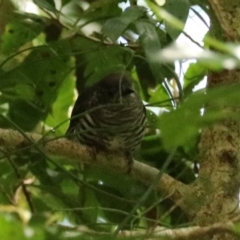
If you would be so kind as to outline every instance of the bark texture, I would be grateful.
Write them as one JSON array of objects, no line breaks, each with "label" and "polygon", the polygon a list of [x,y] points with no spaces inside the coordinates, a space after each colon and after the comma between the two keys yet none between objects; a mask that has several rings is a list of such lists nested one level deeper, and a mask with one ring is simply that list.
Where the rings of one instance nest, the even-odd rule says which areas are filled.
[{"label": "bark texture", "polygon": [[[239,195],[240,149],[240,123],[229,120],[216,123],[214,126],[207,128],[202,131],[201,139],[199,145],[200,159],[200,165],[199,176],[196,182],[193,184],[196,198],[195,199],[199,204],[196,203],[195,212],[193,216],[193,220],[198,225],[203,226],[207,226],[215,222],[226,221],[234,217],[239,211]],[[240,13],[240,1],[216,0],[209,0],[210,5],[218,21],[218,26],[215,24],[212,25],[212,29],[221,28],[222,37],[223,41],[239,41],[239,35],[238,31],[240,23],[239,19]],[[211,72],[208,76],[208,88],[240,82],[240,72],[239,69],[231,71],[225,70],[221,72]],[[227,233],[222,233],[200,239],[215,240],[231,240],[239,238]],[[239,111],[239,109],[234,109],[226,107],[222,110],[226,115],[230,111]],[[209,106],[212,106],[210,101]]]}]

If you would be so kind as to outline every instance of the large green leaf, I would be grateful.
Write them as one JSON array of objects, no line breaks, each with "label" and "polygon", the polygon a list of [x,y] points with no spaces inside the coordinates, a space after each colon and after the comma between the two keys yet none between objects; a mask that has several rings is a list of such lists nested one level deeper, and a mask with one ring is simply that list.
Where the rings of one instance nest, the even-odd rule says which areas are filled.
[{"label": "large green leaf", "polygon": [[[183,146],[190,141],[199,134],[199,130],[204,127],[208,126],[219,120],[228,119],[232,119],[239,120],[240,116],[238,112],[232,110],[225,111],[225,107],[238,107],[240,100],[239,89],[240,85],[230,85],[209,90],[207,93],[201,90],[192,94],[184,101],[179,108],[168,113],[164,113],[159,120],[158,127],[161,131],[162,136],[164,144],[167,149],[170,149],[177,146]],[[201,110],[206,104],[210,105],[205,110],[204,114],[201,114]]]},{"label": "large green leaf", "polygon": [[4,32],[2,36],[1,51],[4,54],[8,54],[15,51],[21,46],[31,40],[38,36],[39,34],[43,29],[43,24],[40,22],[33,21],[29,19],[26,18],[25,20],[21,19],[19,19],[9,23],[6,27]]},{"label": "large green leaf", "polygon": [[[52,105],[57,98],[59,90],[66,78],[71,72],[74,64],[69,55],[67,55],[61,47],[59,49],[57,45],[53,47],[47,46],[34,48],[29,55],[25,58],[24,62],[14,69],[1,75],[0,89],[5,97],[9,99],[10,103],[10,109],[9,114],[12,120],[25,130],[31,130],[38,122],[40,120],[46,117],[51,110]],[[63,121],[67,118],[66,113],[64,118]],[[66,111],[66,104],[64,108]]]},{"label": "large green leaf", "polygon": [[155,26],[147,21],[141,20],[140,20],[135,23],[138,32],[140,36],[140,42],[143,47],[148,64],[149,64],[154,76],[157,78],[155,79],[161,79],[161,73],[159,72],[160,62],[161,61],[158,61],[156,57],[156,53],[160,51],[161,47],[161,46],[157,32]]},{"label": "large green leaf", "polygon": [[24,240],[26,239],[26,235],[24,234],[24,230],[22,224],[15,219],[14,216],[9,215],[5,214],[6,215],[1,214],[0,219],[1,230],[0,233],[0,239],[9,239]]},{"label": "large green leaf", "polygon": [[132,7],[126,8],[125,10],[120,17],[116,17],[109,20],[105,23],[102,30],[104,34],[108,36],[113,42],[117,40],[127,28],[128,26],[142,16],[143,16],[146,10],[145,8],[136,6],[134,6]]},{"label": "large green leaf", "polygon": [[51,111],[48,116],[45,122],[50,127],[54,128],[57,135],[63,135],[65,132],[69,123],[65,120],[69,118],[68,112],[69,106],[73,105],[74,97],[74,91],[75,83],[73,73],[72,71],[72,75],[68,74],[68,75],[64,80],[59,90],[58,95],[55,101],[52,106]]},{"label": "large green leaf", "polygon": [[84,25],[89,23],[90,22],[101,22],[99,23],[105,22],[108,18],[115,17],[120,15],[122,11],[118,5],[121,0],[100,0],[96,1],[92,1],[90,7],[85,11],[83,13],[81,17],[81,23],[84,27]]},{"label": "large green leaf", "polygon": [[[9,110],[8,114],[9,118],[23,130],[26,131],[31,131],[36,125],[39,121],[46,117],[46,112],[29,103],[25,101],[20,99],[21,100],[16,100],[9,103]],[[13,128],[11,125],[8,127]]]},{"label": "large green leaf", "polygon": [[[166,65],[162,64],[162,62],[160,58],[158,58],[158,55],[161,50],[161,46],[156,26],[151,23],[147,21],[141,20],[140,20],[135,23],[138,32],[140,36],[140,42],[144,50],[145,56],[154,77],[155,77],[156,81],[160,83],[164,82],[166,78],[175,78],[178,82],[178,79],[175,73],[171,67],[175,68],[171,65]],[[165,83],[165,87],[169,94],[170,98],[173,98],[171,91],[168,90],[167,85]],[[181,87],[179,83],[179,91],[181,91]]]},{"label": "large green leaf", "polygon": [[[174,0],[166,0],[166,1],[163,7],[164,9],[175,17],[179,19],[185,26],[186,20],[187,20],[190,6],[190,4],[188,0],[178,0],[177,2]],[[182,29],[178,29],[173,26],[167,21],[166,23],[165,21],[166,32],[174,39],[175,39],[180,35],[183,30],[183,27]]]}]

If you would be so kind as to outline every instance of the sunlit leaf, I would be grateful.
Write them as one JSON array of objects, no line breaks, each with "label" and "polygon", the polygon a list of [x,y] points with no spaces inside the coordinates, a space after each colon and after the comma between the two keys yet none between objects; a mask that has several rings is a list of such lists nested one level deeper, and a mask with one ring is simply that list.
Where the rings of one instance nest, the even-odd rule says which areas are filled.
[{"label": "sunlit leaf", "polygon": [[50,11],[51,12],[55,13],[59,13],[59,11],[55,8],[55,4],[54,0],[33,0],[33,2],[41,8],[43,8]]},{"label": "sunlit leaf", "polygon": [[167,63],[172,62],[178,60],[194,59],[198,59],[202,66],[215,71],[223,69],[230,69],[230,70],[236,67],[240,64],[238,59],[230,55],[226,55],[214,52],[209,50],[203,49],[194,48],[186,44],[175,43],[155,53],[153,57],[155,61],[160,61],[164,63]]},{"label": "sunlit leaf", "polygon": [[38,22],[19,20],[21,21],[18,21],[10,22],[6,27],[5,31],[2,36],[1,51],[4,54],[8,54],[15,51],[21,46],[31,40],[38,36],[38,35],[43,29],[43,25]]},{"label": "sunlit leaf", "polygon": [[195,86],[203,79],[206,74],[206,67],[203,67],[202,64],[198,63],[193,63],[189,64],[189,66],[185,74],[184,75],[184,93],[186,94],[190,94]]},{"label": "sunlit leaf", "polygon": [[150,106],[161,106],[162,103],[164,107],[164,104],[170,105],[170,101],[166,103],[167,102],[163,102],[167,100],[168,100],[169,96],[166,91],[165,88],[162,87],[164,86],[158,85],[157,86],[154,90],[149,90],[148,92],[150,96],[149,102]]},{"label": "sunlit leaf", "polygon": [[69,123],[65,120],[69,117],[68,112],[69,107],[73,104],[74,96],[74,91],[73,91],[75,84],[73,75],[69,74],[65,79],[60,87],[57,98],[56,99],[53,104],[51,109],[51,113],[48,116],[45,122],[47,125],[53,127],[55,130],[56,134],[60,135],[65,133],[66,130]]},{"label": "sunlit leaf", "polygon": [[25,240],[26,238],[22,224],[16,220],[13,216],[5,214],[6,215],[1,214],[0,219],[0,223],[1,227],[0,236],[1,239],[13,239],[11,238],[18,240]]}]

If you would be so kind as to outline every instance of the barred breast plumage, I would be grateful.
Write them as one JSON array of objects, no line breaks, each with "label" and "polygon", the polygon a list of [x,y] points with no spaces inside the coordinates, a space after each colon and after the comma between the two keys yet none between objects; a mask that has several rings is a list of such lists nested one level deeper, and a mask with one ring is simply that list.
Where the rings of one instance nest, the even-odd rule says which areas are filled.
[{"label": "barred breast plumage", "polygon": [[103,150],[127,153],[133,153],[139,146],[143,136],[146,123],[146,113],[145,108],[140,98],[132,88],[131,79],[126,75],[122,75],[122,73],[110,74],[92,86],[83,90],[77,100],[73,109],[70,124],[67,133],[68,138],[73,138],[83,144],[94,147],[98,150]]}]

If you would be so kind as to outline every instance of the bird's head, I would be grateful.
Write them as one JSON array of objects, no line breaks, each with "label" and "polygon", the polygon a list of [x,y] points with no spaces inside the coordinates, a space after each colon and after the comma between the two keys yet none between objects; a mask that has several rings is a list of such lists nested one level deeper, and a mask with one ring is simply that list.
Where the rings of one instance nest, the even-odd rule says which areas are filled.
[{"label": "bird's head", "polygon": [[107,102],[118,103],[124,102],[125,100],[130,98],[135,95],[135,92],[132,86],[131,79],[126,75],[121,74],[123,73],[114,73],[109,75],[108,75],[101,80],[96,84],[96,88],[95,88],[98,93],[98,95],[102,98]]}]

